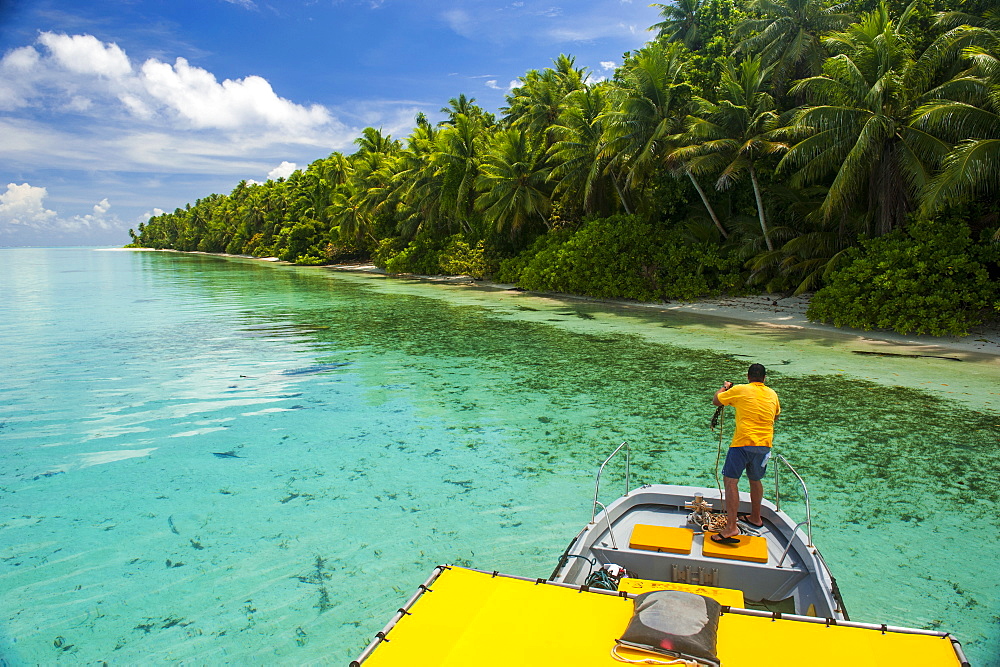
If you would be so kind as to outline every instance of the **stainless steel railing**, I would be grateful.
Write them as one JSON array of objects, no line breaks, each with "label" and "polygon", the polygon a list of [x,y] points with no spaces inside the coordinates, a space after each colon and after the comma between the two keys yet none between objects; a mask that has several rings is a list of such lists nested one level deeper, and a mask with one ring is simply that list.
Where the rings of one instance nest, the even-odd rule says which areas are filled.
[{"label": "stainless steel railing", "polygon": [[609,455],[601,465],[596,478],[594,500],[592,514],[591,524],[595,524],[596,511],[599,504],[598,500],[601,475],[606,465],[625,447],[626,465],[625,490],[623,495],[627,496],[629,492],[630,476],[630,447],[627,442],[623,442]]},{"label": "stainless steel railing", "polygon": [[[807,546],[813,547],[812,540],[811,510],[807,486],[803,479],[785,458],[781,454],[773,453],[772,458],[776,457],[798,480],[802,488],[805,505],[806,519],[795,526],[789,539],[789,542],[782,554],[778,562],[777,567],[781,567],[783,562],[789,551],[792,543],[792,538],[795,532],[804,525],[807,531]],[[780,466],[775,466],[775,506],[779,511],[781,508],[780,497],[779,474]]]}]

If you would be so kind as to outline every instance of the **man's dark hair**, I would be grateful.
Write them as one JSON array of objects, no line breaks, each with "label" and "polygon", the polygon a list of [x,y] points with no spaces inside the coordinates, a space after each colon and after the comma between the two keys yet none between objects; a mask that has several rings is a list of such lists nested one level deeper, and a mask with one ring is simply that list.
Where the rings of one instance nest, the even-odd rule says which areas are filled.
[{"label": "man's dark hair", "polygon": [[748,368],[748,380],[752,382],[763,382],[766,375],[766,369],[762,364],[754,363]]}]

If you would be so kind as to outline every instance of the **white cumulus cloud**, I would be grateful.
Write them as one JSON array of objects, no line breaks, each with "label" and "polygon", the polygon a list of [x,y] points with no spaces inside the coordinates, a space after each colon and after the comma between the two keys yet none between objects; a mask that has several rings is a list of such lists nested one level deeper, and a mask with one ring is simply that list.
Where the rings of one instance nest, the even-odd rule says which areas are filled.
[{"label": "white cumulus cloud", "polygon": [[140,81],[143,89],[151,98],[196,127],[234,130],[262,125],[285,129],[302,130],[327,124],[333,120],[328,111],[318,104],[306,107],[277,96],[268,81],[258,76],[248,76],[242,79],[218,81],[213,74],[204,69],[192,66],[183,58],[177,58],[173,65],[153,59],[148,60],[142,65]]},{"label": "white cumulus cloud", "polygon": [[41,239],[60,240],[64,235],[103,232],[121,227],[121,222],[114,216],[107,215],[111,205],[106,197],[94,205],[92,214],[61,217],[57,212],[47,208],[44,201],[48,196],[48,188],[24,183],[20,184],[8,183],[6,192],[0,193],[0,242],[13,239],[18,239],[28,234],[42,233]]},{"label": "white cumulus cloud", "polygon": [[49,226],[57,217],[56,212],[46,209],[43,202],[48,193],[46,188],[33,186],[27,183],[20,184],[8,183],[6,193],[0,194],[0,232],[6,227],[24,226],[29,227],[42,227]]},{"label": "white cumulus cloud", "polygon": [[296,164],[288,161],[282,161],[280,165],[271,170],[268,174],[269,179],[287,178],[298,168]]},{"label": "white cumulus cloud", "polygon": [[27,106],[31,95],[32,87],[29,78],[32,71],[36,69],[40,58],[39,54],[31,45],[9,51],[0,62],[0,110],[10,111]]},{"label": "white cumulus cloud", "polygon": [[[412,101],[353,102],[341,109],[294,101],[280,95],[267,79],[251,74],[226,79],[181,57],[136,58],[115,43],[84,34],[40,33],[32,44],[0,53],[0,164],[10,171],[0,188],[0,245],[33,245],[74,241],[103,244],[123,239],[130,223],[157,203],[168,209],[203,192],[198,187],[223,191],[249,175],[287,176],[302,164],[334,150],[349,150],[364,124],[394,132],[411,129],[415,110]],[[61,186],[58,194],[37,186],[39,172],[56,166],[81,174]],[[103,179],[109,189],[92,199],[83,183],[108,172],[120,174]],[[122,185],[136,173],[153,177],[145,189]],[[2,185],[17,178],[36,183],[5,189]],[[284,157],[288,164],[274,167]]]},{"label": "white cumulus cloud", "polygon": [[266,79],[255,75],[219,81],[214,74],[178,56],[172,63],[151,58],[140,64],[134,62],[117,44],[104,42],[91,35],[70,35],[42,31],[34,45],[11,50],[0,61],[0,109],[11,110],[27,107],[58,108],[102,118],[117,115],[176,129],[219,130],[239,135],[267,132],[281,133],[287,142],[328,143],[330,132],[343,133],[344,127],[321,104],[303,105],[279,96]]},{"label": "white cumulus cloud", "polygon": [[601,61],[600,64],[603,69],[608,70],[612,70],[617,67],[617,63],[613,61]]},{"label": "white cumulus cloud", "polygon": [[94,74],[111,78],[122,78],[132,73],[132,66],[124,51],[114,43],[105,44],[92,35],[70,35],[42,32],[37,40],[49,49],[54,60],[67,71],[83,74]]}]

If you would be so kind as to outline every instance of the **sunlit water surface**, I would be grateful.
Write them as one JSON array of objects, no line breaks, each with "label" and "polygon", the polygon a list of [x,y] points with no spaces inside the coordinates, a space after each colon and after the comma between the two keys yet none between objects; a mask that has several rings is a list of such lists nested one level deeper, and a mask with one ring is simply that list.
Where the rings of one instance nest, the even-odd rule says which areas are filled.
[{"label": "sunlit water surface", "polygon": [[[776,443],[809,482],[817,542],[838,580],[853,619],[955,631],[975,665],[1000,665],[1000,589],[996,553],[1000,543],[1000,365],[989,359],[946,360],[860,356],[854,338],[761,328],[720,320],[446,285],[407,282],[251,261],[184,254],[33,249],[0,251],[0,654],[7,665],[162,662],[209,663],[346,663],[358,653],[437,563],[449,562],[529,576],[547,576],[568,540],[588,521],[596,465],[622,440],[633,445],[633,483],[666,482],[713,486],[718,440],[707,427],[711,394],[724,379],[740,380],[750,360],[764,363],[785,407]],[[613,500],[624,481],[617,471],[601,486]],[[790,515],[802,514],[801,495],[786,499]]]}]

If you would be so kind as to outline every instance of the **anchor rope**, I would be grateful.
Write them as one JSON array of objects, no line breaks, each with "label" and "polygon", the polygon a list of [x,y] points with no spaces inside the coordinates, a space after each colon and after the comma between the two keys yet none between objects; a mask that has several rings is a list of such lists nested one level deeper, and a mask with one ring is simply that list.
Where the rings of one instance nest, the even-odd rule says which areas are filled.
[{"label": "anchor rope", "polygon": [[[690,515],[690,520],[697,525],[701,526],[705,531],[720,532],[727,525],[728,519],[726,513],[719,514],[714,512],[709,508],[705,509],[699,508]],[[724,429],[724,418],[726,405],[722,405],[717,408],[710,421],[710,427],[713,432],[718,428],[719,432],[719,437],[715,470],[715,478],[720,497],[725,503],[725,498],[719,476],[719,470],[725,434]],[[738,526],[741,534],[756,534],[756,531],[750,531],[742,526]]]}]

